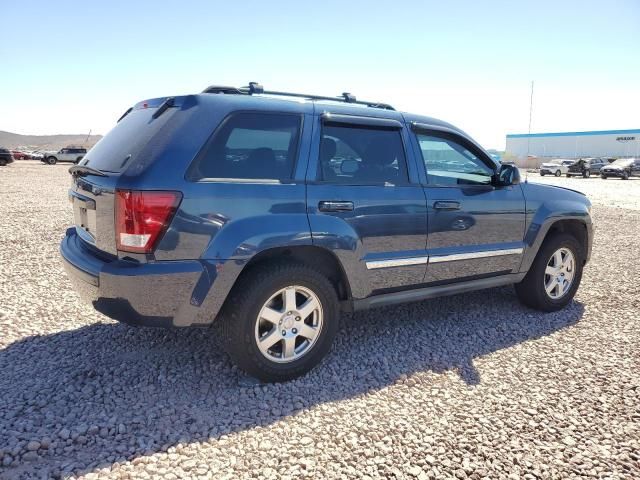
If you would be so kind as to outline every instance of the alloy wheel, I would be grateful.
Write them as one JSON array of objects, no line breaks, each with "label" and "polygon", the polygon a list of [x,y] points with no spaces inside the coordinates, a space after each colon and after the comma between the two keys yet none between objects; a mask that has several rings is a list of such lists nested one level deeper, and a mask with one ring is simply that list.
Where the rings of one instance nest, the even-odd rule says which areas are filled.
[{"label": "alloy wheel", "polygon": [[278,363],[288,363],[299,359],[310,351],[321,333],[323,326],[323,312],[321,303],[317,295],[310,289],[302,286],[294,285],[279,290],[266,301],[259,313],[255,326],[255,339],[259,350],[268,360]]},{"label": "alloy wheel", "polygon": [[575,274],[575,255],[567,248],[563,247],[555,251],[547,263],[544,278],[544,285],[546,293],[551,299],[556,300],[560,299],[570,290]]}]

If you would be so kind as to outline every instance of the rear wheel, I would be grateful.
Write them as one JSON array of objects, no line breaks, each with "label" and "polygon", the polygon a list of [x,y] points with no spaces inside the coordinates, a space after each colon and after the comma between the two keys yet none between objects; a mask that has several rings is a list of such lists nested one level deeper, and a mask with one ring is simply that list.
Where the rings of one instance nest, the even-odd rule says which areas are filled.
[{"label": "rear wheel", "polygon": [[221,332],[225,347],[233,362],[247,373],[263,381],[274,382],[291,380],[306,373],[319,363],[329,351],[338,328],[339,315],[337,294],[330,281],[311,267],[295,263],[281,263],[257,267],[245,275],[234,288],[225,305],[220,322]]},{"label": "rear wheel", "polygon": [[532,308],[549,312],[558,310],[566,306],[573,298],[579,286],[582,274],[584,257],[583,248],[573,236],[566,234],[552,234],[543,244],[523,281],[515,285],[517,295],[522,303]]},{"label": "rear wheel", "polygon": [[606,181],[607,177],[605,174],[604,174],[601,174],[601,179],[605,179]]},{"label": "rear wheel", "polygon": [[0,160],[0,166],[6,166],[7,164],[7,160],[3,158],[1,159]]},{"label": "rear wheel", "polygon": [[555,177],[559,177],[561,176],[561,172],[560,170],[556,170],[555,175]]},{"label": "rear wheel", "polygon": [[542,172],[541,170],[540,174],[541,176],[545,176],[545,172]]},{"label": "rear wheel", "polygon": [[47,159],[47,163],[50,165],[52,165],[56,164],[57,160],[55,157],[48,157]]}]

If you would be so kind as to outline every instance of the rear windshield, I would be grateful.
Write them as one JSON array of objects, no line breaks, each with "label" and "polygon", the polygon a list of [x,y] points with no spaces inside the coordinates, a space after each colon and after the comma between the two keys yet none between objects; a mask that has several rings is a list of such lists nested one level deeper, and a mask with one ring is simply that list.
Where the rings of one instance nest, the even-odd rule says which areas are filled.
[{"label": "rear windshield", "polygon": [[145,146],[154,134],[158,132],[171,116],[175,109],[171,109],[156,119],[152,119],[152,114],[157,110],[152,108],[135,109],[127,115],[103,138],[87,153],[82,164],[87,165],[104,172],[120,173],[127,168],[135,157]]}]

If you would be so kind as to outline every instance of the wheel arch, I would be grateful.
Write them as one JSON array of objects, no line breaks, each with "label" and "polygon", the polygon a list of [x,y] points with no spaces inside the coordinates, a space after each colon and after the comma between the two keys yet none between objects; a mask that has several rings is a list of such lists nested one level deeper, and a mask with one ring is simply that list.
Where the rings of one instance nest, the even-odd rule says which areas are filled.
[{"label": "wheel arch", "polygon": [[524,272],[528,271],[536,257],[541,247],[550,236],[559,233],[566,233],[572,235],[580,244],[584,249],[583,265],[589,261],[591,253],[592,237],[592,224],[588,215],[581,216],[575,215],[576,216],[556,217],[548,218],[543,223],[531,227],[524,241],[529,245],[526,252],[521,265],[520,271]]},{"label": "wheel arch", "polygon": [[348,300],[352,298],[350,284],[345,271],[341,263],[335,254],[329,250],[320,246],[308,245],[300,245],[298,246],[290,246],[269,248],[260,252],[252,257],[242,270],[235,283],[237,283],[241,276],[247,274],[253,269],[259,266],[263,266],[273,262],[292,261],[307,265],[315,269],[324,275],[335,286],[339,300]]},{"label": "wheel arch", "polygon": [[559,219],[551,224],[544,238],[543,242],[551,235],[555,233],[566,233],[572,235],[581,245],[586,247],[588,240],[588,235],[587,224],[583,221],[576,219]]}]

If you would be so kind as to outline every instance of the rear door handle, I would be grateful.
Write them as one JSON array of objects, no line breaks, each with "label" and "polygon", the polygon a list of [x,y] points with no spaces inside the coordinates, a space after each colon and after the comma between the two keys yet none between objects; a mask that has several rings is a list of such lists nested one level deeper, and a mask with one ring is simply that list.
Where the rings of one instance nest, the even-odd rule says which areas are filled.
[{"label": "rear door handle", "polygon": [[456,201],[436,201],[433,205],[434,209],[441,210],[460,210],[461,207],[460,202]]},{"label": "rear door handle", "polygon": [[349,201],[320,201],[318,205],[318,209],[323,212],[334,212],[349,211],[353,211],[354,207],[353,202]]}]

